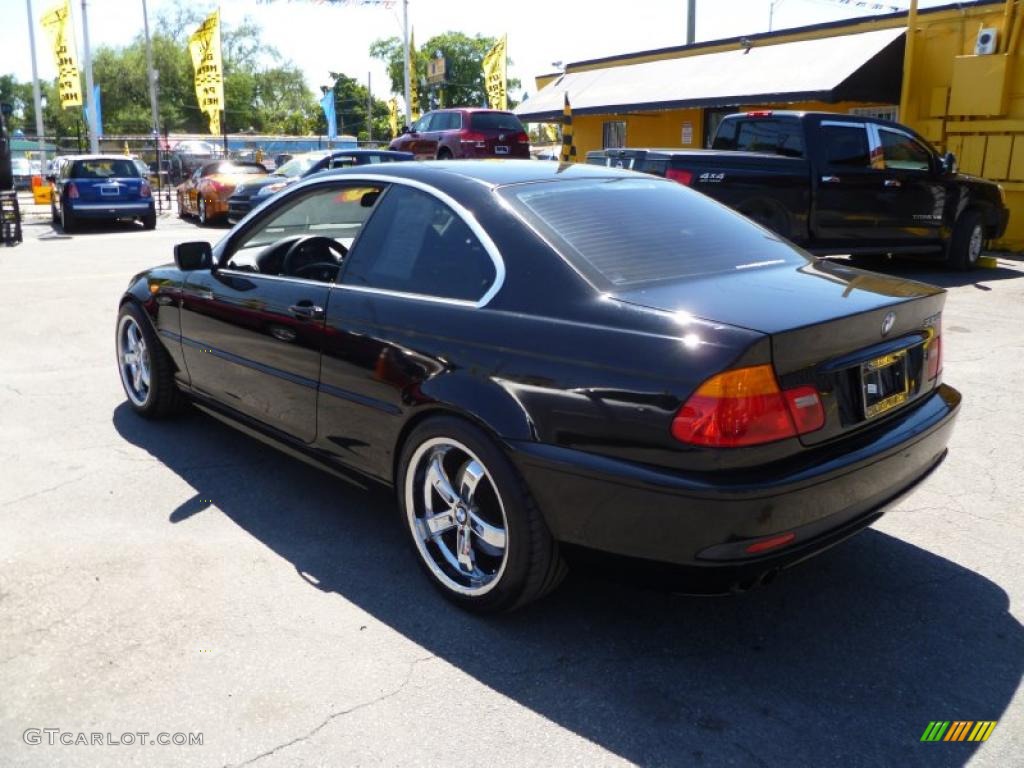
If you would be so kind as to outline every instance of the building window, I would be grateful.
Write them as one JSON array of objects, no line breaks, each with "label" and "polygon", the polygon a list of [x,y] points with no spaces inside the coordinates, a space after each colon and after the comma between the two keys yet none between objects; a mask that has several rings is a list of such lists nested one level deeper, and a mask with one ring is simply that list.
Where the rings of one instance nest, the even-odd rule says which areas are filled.
[{"label": "building window", "polygon": [[891,106],[863,107],[859,108],[851,108],[848,114],[864,117],[868,117],[886,120],[894,122],[898,122],[898,106],[893,105]]},{"label": "building window", "polygon": [[603,123],[603,148],[621,148],[626,146],[626,121],[608,121]]}]

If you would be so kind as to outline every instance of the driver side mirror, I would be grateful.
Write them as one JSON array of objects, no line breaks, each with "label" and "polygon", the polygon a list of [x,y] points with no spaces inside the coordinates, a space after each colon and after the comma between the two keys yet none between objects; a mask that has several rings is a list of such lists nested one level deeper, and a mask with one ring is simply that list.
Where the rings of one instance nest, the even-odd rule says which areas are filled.
[{"label": "driver side mirror", "polygon": [[400,132],[403,135],[412,133],[413,131],[411,127],[407,125],[403,125]]},{"label": "driver side mirror", "polygon": [[941,161],[941,166],[943,173],[950,175],[957,173],[958,169],[957,160],[953,152],[947,152],[943,157]]},{"label": "driver side mirror", "polygon": [[212,249],[210,243],[203,241],[197,241],[178,244],[174,246],[174,258],[176,266],[183,271],[193,271],[205,269],[212,269],[213,263]]}]

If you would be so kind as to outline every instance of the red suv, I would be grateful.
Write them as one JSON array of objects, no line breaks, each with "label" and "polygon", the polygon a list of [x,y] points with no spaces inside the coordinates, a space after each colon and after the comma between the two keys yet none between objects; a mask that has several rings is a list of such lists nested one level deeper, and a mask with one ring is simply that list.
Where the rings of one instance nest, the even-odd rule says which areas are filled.
[{"label": "red suv", "polygon": [[414,153],[417,159],[483,158],[504,157],[530,159],[529,138],[518,118],[510,112],[468,108],[434,110],[424,115],[408,130],[391,142],[389,149]]}]

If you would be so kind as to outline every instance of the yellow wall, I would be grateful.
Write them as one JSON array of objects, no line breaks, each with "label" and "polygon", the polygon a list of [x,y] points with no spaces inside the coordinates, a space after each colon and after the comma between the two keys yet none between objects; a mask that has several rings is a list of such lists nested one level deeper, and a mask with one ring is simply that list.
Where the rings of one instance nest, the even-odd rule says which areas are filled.
[{"label": "yellow wall", "polygon": [[[1024,0],[1012,3],[1014,13],[1007,24],[1005,3],[919,14],[915,25],[905,110],[898,118],[933,142],[940,151],[952,151],[959,157],[961,170],[997,181],[1003,186],[1011,212],[1010,225],[1000,247],[1024,249],[1024,58],[1017,55],[1024,37]],[[602,148],[602,125],[607,120],[623,120],[627,123],[626,146],[682,147],[681,130],[683,122],[693,123],[693,143],[685,146],[696,148],[704,146],[702,109],[640,113],[578,116],[574,117],[574,138],[580,160],[589,150]],[[847,25],[821,30],[796,30],[753,43],[763,45],[857,33],[877,29],[907,26],[906,17],[890,19],[852,21]],[[568,65],[566,72],[571,72],[697,55],[735,48],[735,41],[717,45]],[[745,105],[737,109],[762,108],[821,110],[848,113],[852,107],[866,107],[874,104],[801,102],[789,104]],[[973,54],[977,32],[982,26],[999,29],[999,54],[974,58]],[[1012,52],[1006,53],[1010,41],[1015,41]]]}]

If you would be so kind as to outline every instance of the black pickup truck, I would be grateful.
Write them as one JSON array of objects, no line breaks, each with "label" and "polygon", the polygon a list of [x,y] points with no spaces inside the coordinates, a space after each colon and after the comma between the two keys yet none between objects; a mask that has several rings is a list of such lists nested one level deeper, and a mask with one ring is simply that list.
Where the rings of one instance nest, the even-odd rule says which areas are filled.
[{"label": "black pickup truck", "polygon": [[942,256],[956,269],[973,269],[986,242],[1003,235],[1009,218],[1001,188],[995,183],[958,173],[952,153],[941,158],[922,137],[903,125],[872,118],[821,112],[761,111],[730,115],[721,120],[710,150],[612,148],[587,153],[586,163],[627,168],[669,177],[724,203],[784,237],[819,255],[836,254],[868,255],[910,253]]}]

